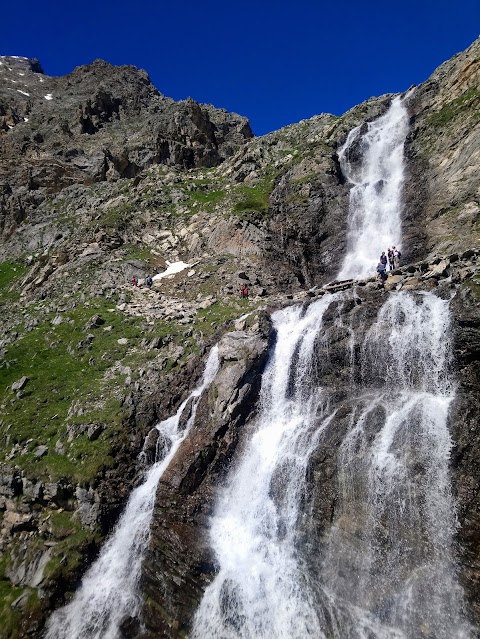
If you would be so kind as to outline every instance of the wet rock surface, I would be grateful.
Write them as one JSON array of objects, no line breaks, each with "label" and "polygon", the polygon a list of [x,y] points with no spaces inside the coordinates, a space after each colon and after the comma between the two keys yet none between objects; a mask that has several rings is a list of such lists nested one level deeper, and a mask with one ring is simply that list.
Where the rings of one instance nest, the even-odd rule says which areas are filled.
[{"label": "wet rock surface", "polygon": [[[161,636],[175,636],[184,631],[206,585],[213,575],[214,563],[207,537],[208,520],[212,510],[216,491],[224,480],[233,457],[248,431],[248,424],[254,417],[262,372],[268,352],[270,325],[267,316],[262,315],[248,329],[226,334],[219,342],[221,369],[210,389],[200,403],[194,426],[158,484],[152,534],[143,573],[143,586],[146,596],[145,620],[150,632],[168,633]],[[169,592],[168,602],[159,600],[157,593],[159,587]]]}]

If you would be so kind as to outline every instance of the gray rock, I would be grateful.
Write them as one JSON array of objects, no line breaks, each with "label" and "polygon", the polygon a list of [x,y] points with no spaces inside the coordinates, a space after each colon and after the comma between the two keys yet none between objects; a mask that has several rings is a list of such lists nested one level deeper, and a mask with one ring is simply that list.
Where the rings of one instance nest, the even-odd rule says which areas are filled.
[{"label": "gray rock", "polygon": [[90,529],[94,529],[97,526],[101,512],[100,505],[100,500],[98,495],[92,488],[86,489],[79,487],[76,488],[75,495],[79,504],[77,510],[75,511],[83,526]]},{"label": "gray rock", "polygon": [[30,378],[25,376],[22,376],[21,378],[12,384],[12,391],[17,392],[23,390],[26,385],[30,380]]},{"label": "gray rock", "polygon": [[90,318],[82,329],[85,331],[89,330],[93,328],[97,328],[105,323],[105,321],[100,315],[96,314]]},{"label": "gray rock", "polygon": [[90,441],[96,441],[104,430],[105,426],[102,424],[92,424],[88,426],[87,431],[87,436]]},{"label": "gray rock", "polygon": [[48,447],[44,445],[40,445],[35,449],[34,454],[36,457],[40,458],[48,454]]}]

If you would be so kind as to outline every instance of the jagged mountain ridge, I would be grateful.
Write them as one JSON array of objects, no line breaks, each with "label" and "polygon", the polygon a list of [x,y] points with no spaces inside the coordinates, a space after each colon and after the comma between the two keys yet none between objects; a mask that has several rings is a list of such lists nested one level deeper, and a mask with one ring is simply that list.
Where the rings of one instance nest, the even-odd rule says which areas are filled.
[{"label": "jagged mountain ridge", "polygon": [[[369,100],[341,117],[322,115],[251,141],[245,119],[190,102],[177,104],[155,91],[142,71],[97,62],[62,78],[42,78],[35,63],[16,58],[10,65],[20,79],[28,76],[27,97],[8,84],[1,94],[1,138],[3,241],[0,250],[3,260],[15,258],[4,303],[3,371],[6,381],[2,435],[6,450],[2,476],[4,503],[3,536],[7,564],[3,581],[16,623],[9,637],[41,624],[43,608],[59,605],[64,590],[72,590],[102,535],[110,529],[140,468],[135,460],[150,426],[172,411],[196,377],[197,358],[230,320],[257,306],[284,304],[286,295],[295,296],[334,277],[345,247],[348,188],[341,174],[336,153],[351,128],[386,111],[392,96]],[[444,65],[409,97],[412,129],[406,145],[408,177],[404,218],[404,251],[406,263],[466,251],[454,278],[474,279],[476,254],[467,250],[478,245],[478,154],[478,43]],[[192,515],[178,510],[168,492],[179,480],[191,506],[206,492],[212,498],[216,470],[234,450],[238,435],[235,419],[252,409],[255,385],[232,408],[233,418],[223,440],[212,445],[208,431],[193,431],[207,458],[215,453],[220,461],[209,467],[183,449],[169,485],[160,486],[159,516],[171,518],[174,529],[186,515],[185,537],[193,554],[184,556],[185,565],[195,561],[198,530],[189,528]],[[471,599],[475,599],[478,507],[475,500],[474,457],[466,426],[457,430],[461,506],[463,549]],[[478,324],[475,287],[466,282],[457,314],[463,322],[458,346],[465,369],[465,425],[476,418],[468,385],[474,386],[475,328]],[[200,263],[150,292],[127,289],[129,278],[163,268],[166,259]],[[164,602],[150,598],[149,627],[174,635],[192,614],[192,600],[180,600],[163,616],[155,617]],[[48,365],[60,371],[46,390],[22,358],[22,344],[39,349],[35,334],[48,343]],[[51,413],[39,411],[35,415],[43,429],[20,433],[21,411],[59,389],[63,395]],[[69,371],[74,380],[89,373],[91,388],[75,383],[76,392],[63,388],[61,379],[66,362],[60,357],[66,348],[84,369]],[[170,543],[157,528],[145,579],[148,593],[159,590],[153,568],[163,561],[159,549]],[[240,303],[237,291],[241,282],[249,282],[252,301]],[[25,372],[30,379],[24,389],[13,391],[11,387]],[[257,349],[251,374],[261,366],[265,352]],[[228,380],[222,390],[225,402],[236,381]],[[173,580],[165,569],[173,601],[177,597]],[[265,340],[265,320],[260,316],[261,329],[251,328]],[[80,552],[74,557],[75,536],[81,536]],[[204,574],[191,586],[197,597]],[[98,77],[107,87],[106,93],[99,92]],[[167,501],[172,512],[161,512]],[[91,320],[98,314],[104,324]]]},{"label": "jagged mountain ridge", "polygon": [[[233,153],[239,144],[253,135],[246,119],[208,105],[200,105],[192,100],[177,102],[162,95],[151,83],[146,73],[130,66],[116,67],[100,60],[77,68],[69,75],[62,77],[46,77],[37,61],[5,56],[0,61],[0,129],[5,133],[0,139],[0,174],[3,184],[3,200],[0,214],[3,219],[3,231],[8,234],[13,220],[20,221],[49,193],[54,193],[72,184],[133,177],[151,164],[172,164],[187,168],[215,165]],[[14,154],[20,161],[13,167],[9,160]]]}]

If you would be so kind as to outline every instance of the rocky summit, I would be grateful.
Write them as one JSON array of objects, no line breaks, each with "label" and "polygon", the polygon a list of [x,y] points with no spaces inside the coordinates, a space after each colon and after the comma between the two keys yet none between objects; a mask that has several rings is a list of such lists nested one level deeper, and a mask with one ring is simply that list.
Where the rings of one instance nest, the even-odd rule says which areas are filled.
[{"label": "rocky summit", "polygon": [[[195,616],[206,589],[221,569],[209,533],[219,494],[241,461],[263,409],[262,378],[278,338],[271,313],[298,304],[306,311],[319,300],[330,300],[309,370],[336,406],[337,426],[313,447],[305,470],[306,484],[297,521],[305,578],[314,584],[332,556],[332,530],[348,538],[348,562],[367,543],[363,527],[368,518],[365,504],[342,510],[342,443],[356,413],[350,397],[376,387],[375,378],[363,370],[360,344],[367,343],[387,300],[408,292],[419,306],[430,293],[449,303],[451,318],[448,376],[456,392],[447,418],[451,440],[446,444],[455,522],[451,527],[458,587],[464,594],[463,615],[472,638],[480,635],[480,527],[479,412],[480,364],[480,40],[439,67],[427,81],[401,95],[408,115],[400,212],[401,258],[384,283],[374,277],[337,278],[350,244],[351,183],[342,168],[342,150],[354,128],[359,133],[348,146],[349,167],[360,175],[365,149],[363,133],[389,111],[396,95],[371,98],[341,116],[322,114],[256,138],[246,118],[190,99],[177,102],[159,93],[145,71],[97,60],[62,77],[46,77],[38,60],[11,56],[0,56],[0,300],[3,331],[0,343],[0,544],[1,638],[43,637],[49,616],[77,596],[83,576],[101,553],[104,541],[118,524],[132,491],[142,486],[155,461],[173,452],[157,486],[145,540],[135,606],[119,619],[116,637],[205,637]],[[197,394],[208,352],[217,344],[220,370],[207,389]],[[445,636],[424,620],[410,633],[387,636],[433,639]],[[173,445],[156,425],[179,412],[178,436]],[[431,482],[425,458],[406,463],[423,484]],[[375,592],[368,605],[387,616],[394,604]],[[425,550],[406,530],[399,531],[414,558]],[[365,427],[365,440],[373,440],[382,418],[375,413]],[[281,469],[277,470],[270,491],[281,504]],[[229,620],[232,637],[239,637],[242,613]],[[224,586],[225,611],[239,593]],[[72,637],[101,637],[107,634],[73,634],[66,616],[62,622]],[[385,515],[381,548],[390,548]],[[381,637],[372,625],[365,637]],[[286,538],[286,522],[277,524]]]}]

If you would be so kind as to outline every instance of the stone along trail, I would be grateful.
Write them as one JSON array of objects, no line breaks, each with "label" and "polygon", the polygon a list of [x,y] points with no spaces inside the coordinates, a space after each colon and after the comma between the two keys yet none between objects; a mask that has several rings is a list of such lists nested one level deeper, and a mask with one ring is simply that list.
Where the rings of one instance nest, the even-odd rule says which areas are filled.
[{"label": "stone along trail", "polygon": [[[138,586],[144,552],[148,542],[157,484],[187,435],[194,421],[199,399],[215,377],[219,366],[218,347],[214,346],[210,352],[201,383],[180,406],[176,414],[157,425],[163,444],[163,457],[156,462],[147,473],[145,481],[133,492],[114,532],[103,548],[98,559],[84,576],[81,587],[69,604],[52,615],[47,627],[46,639],[116,639],[121,636],[121,626],[126,619],[135,618],[138,614],[141,602]],[[180,427],[181,417],[187,405],[191,406],[190,415],[184,429]]]}]

